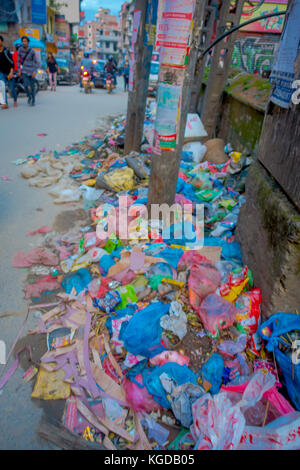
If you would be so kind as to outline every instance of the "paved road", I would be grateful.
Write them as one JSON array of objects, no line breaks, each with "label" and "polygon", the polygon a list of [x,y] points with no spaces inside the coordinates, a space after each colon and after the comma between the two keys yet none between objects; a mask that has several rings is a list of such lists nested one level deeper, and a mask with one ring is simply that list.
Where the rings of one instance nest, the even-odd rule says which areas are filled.
[{"label": "paved road", "polygon": [[[39,243],[38,237],[27,237],[26,232],[34,230],[46,224],[50,226],[56,214],[62,211],[62,207],[54,205],[47,189],[37,189],[29,187],[28,182],[19,176],[20,166],[15,166],[11,162],[19,158],[37,153],[41,148],[62,150],[66,146],[90,133],[93,129],[97,128],[102,118],[107,115],[113,115],[126,112],[127,96],[120,87],[111,96],[104,90],[95,90],[90,96],[80,92],[78,86],[66,87],[60,86],[56,92],[42,91],[37,96],[35,107],[28,107],[26,98],[20,98],[18,108],[11,107],[7,110],[0,110],[0,269],[0,340],[4,340],[9,350],[24,319],[24,315],[1,318],[2,314],[25,312],[27,304],[23,297],[22,286],[26,276],[26,270],[12,268],[12,255],[17,251],[26,251]],[[1,422],[0,449],[47,449],[52,447],[35,434],[43,412],[30,398],[31,386],[21,381],[24,371],[20,368],[0,393],[0,417]],[[36,319],[30,317],[26,329],[36,326]],[[3,181],[1,176],[10,176],[14,181]],[[37,133],[46,133],[47,137],[38,137]]]}]

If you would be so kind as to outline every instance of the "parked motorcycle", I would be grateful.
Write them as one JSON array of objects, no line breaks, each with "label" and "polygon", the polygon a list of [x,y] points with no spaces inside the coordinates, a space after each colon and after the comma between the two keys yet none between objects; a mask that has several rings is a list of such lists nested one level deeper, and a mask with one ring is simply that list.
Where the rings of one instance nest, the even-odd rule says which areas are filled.
[{"label": "parked motorcycle", "polygon": [[106,88],[109,94],[111,93],[114,88],[113,78],[111,74],[108,73],[106,76]]},{"label": "parked motorcycle", "polygon": [[[14,77],[15,83],[15,87],[17,95],[18,96],[23,93],[26,94],[26,90],[24,85],[23,78],[17,75]],[[40,88],[39,81],[38,82],[35,78],[34,82],[35,90],[35,94],[36,96]],[[9,93],[10,97],[13,97],[10,89],[7,84],[7,92]]]},{"label": "parked motorcycle", "polygon": [[82,73],[82,77],[81,81],[83,89],[84,89],[85,93],[92,93],[93,83],[91,79],[91,75],[89,71],[85,70],[83,70]]}]

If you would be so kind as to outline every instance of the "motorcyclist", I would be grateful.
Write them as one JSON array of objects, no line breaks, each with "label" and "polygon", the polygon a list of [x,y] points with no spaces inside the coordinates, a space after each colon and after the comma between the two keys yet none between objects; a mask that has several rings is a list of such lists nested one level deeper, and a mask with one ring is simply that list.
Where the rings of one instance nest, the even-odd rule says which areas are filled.
[{"label": "motorcyclist", "polygon": [[113,78],[115,87],[117,85],[117,81],[116,76],[117,68],[112,56],[109,56],[107,61],[104,67],[105,72],[111,74]]},{"label": "motorcyclist", "polygon": [[[93,63],[92,60],[89,59],[89,54],[86,52],[85,52],[82,60],[80,65],[81,67],[81,74],[80,74],[82,77],[82,71],[83,69],[87,70],[90,74],[91,76],[91,80],[94,81],[94,76],[95,68]],[[80,88],[82,88],[82,81],[80,76]]]}]

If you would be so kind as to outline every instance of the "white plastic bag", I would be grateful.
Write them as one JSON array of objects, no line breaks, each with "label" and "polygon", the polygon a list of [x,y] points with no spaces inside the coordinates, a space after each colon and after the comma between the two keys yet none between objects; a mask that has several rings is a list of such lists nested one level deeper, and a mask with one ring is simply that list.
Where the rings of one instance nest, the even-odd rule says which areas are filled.
[{"label": "white plastic bag", "polygon": [[104,190],[95,189],[95,188],[88,186],[84,185],[81,185],[79,188],[81,191],[83,195],[83,199],[87,201],[94,201],[98,200],[101,196],[103,194]]},{"label": "white plastic bag", "polygon": [[183,147],[183,151],[193,152],[193,160],[196,164],[202,162],[207,150],[206,146],[204,145],[200,142],[192,142],[185,144]]},{"label": "white plastic bag", "polygon": [[[243,407],[244,412],[248,407],[254,406],[262,398],[263,394],[273,386],[275,382],[275,378],[273,374],[269,373],[265,374],[260,369],[252,377],[244,392],[241,400],[235,404],[231,402],[229,393],[225,392],[221,392],[213,396],[208,393],[195,402],[192,408],[193,418],[193,423],[191,427],[191,432],[196,443],[196,450],[214,449],[217,450],[231,450],[239,448],[243,433],[247,430],[245,418],[241,409]],[[250,427],[258,431],[263,428],[258,427]]]}]

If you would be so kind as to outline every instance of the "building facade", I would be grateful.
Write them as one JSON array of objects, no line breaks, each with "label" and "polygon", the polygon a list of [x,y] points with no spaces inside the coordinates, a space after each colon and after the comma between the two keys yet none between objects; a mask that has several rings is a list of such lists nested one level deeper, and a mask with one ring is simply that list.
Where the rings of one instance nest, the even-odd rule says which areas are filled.
[{"label": "building facade", "polygon": [[85,51],[97,58],[106,60],[109,56],[113,56],[116,60],[118,58],[120,33],[118,20],[116,16],[110,14],[110,9],[99,8],[95,16],[94,21],[86,21],[83,26],[79,28],[79,37],[80,47]]},{"label": "building facade", "polygon": [[130,56],[131,42],[132,38],[133,18],[134,10],[135,6],[135,2],[133,0],[123,3],[119,16],[120,32],[120,36],[119,47],[120,55],[123,59],[126,58],[129,60]]}]

